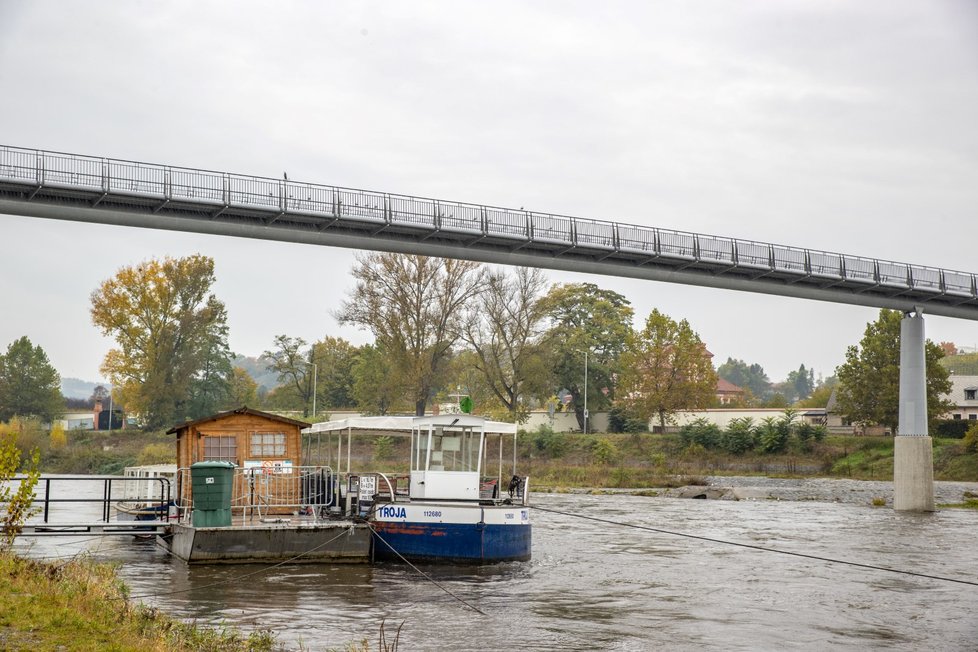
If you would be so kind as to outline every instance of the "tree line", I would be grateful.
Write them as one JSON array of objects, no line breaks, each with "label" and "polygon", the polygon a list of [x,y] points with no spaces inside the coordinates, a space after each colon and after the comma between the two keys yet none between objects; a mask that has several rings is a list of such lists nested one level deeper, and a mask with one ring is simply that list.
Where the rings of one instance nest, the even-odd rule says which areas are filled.
[{"label": "tree line", "polygon": [[[746,390],[734,405],[784,407],[809,401],[824,405],[834,388],[841,408],[856,422],[895,423],[900,313],[883,310],[857,346],[850,347],[835,377],[815,380],[814,371],[803,364],[782,383],[771,383],[761,366],[730,358],[714,370],[712,355],[690,324],[654,310],[634,329],[634,310],[625,296],[590,283],[550,284],[538,268],[494,269],[473,262],[377,252],[359,254],[351,272],[356,284],[334,314],[339,323],[369,331],[373,343],[357,346],[331,334],[311,343],[284,333],[276,336],[259,361],[277,377],[279,386],[264,392],[229,350],[226,306],[211,291],[216,279],[213,260],[203,255],[156,259],[123,268],[91,293],[91,317],[95,327],[115,341],[100,369],[110,380],[115,400],[153,429],[246,404],[276,410],[300,410],[309,417],[314,402],[319,412],[352,407],[365,413],[430,412],[434,403],[469,395],[483,415],[524,423],[531,409],[572,410],[583,430],[586,411],[613,410],[612,426],[646,428],[651,419],[663,429],[676,411],[716,406],[717,378],[723,378]],[[25,337],[12,344],[0,359],[0,420],[24,412],[49,418],[59,410],[58,376],[42,351]],[[928,341],[928,385],[935,410],[947,409],[940,396],[949,388],[941,347]]]}]

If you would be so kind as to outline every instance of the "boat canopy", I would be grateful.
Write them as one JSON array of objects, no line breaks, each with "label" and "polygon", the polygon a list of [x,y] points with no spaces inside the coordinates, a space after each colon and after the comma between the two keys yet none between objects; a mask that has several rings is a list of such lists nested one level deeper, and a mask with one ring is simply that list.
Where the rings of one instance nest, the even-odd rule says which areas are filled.
[{"label": "boat canopy", "polygon": [[490,421],[482,417],[463,414],[450,414],[446,415],[417,417],[403,416],[353,417],[339,420],[316,423],[302,430],[303,435],[352,429],[394,431],[409,432],[430,427],[479,427],[487,434],[516,435],[518,426],[513,423]]}]

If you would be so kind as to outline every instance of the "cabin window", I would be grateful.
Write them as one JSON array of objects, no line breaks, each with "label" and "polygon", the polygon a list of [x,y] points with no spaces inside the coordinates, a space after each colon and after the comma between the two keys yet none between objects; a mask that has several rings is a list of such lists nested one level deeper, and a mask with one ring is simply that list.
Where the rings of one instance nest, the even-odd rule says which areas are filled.
[{"label": "cabin window", "polygon": [[203,461],[226,461],[237,463],[237,436],[203,436],[204,448]]},{"label": "cabin window", "polygon": [[251,438],[251,457],[284,457],[286,453],[286,438],[284,433],[252,433]]},{"label": "cabin window", "polygon": [[973,389],[964,389],[965,400],[976,400],[976,394],[978,394],[978,389],[971,388]]}]

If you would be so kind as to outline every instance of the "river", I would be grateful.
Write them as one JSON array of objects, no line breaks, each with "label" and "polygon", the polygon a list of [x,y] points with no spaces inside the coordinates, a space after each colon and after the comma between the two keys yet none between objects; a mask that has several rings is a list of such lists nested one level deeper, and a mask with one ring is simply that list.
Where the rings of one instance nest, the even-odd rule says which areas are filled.
[{"label": "river", "polygon": [[[978,649],[978,587],[785,555],[603,523],[535,510],[532,561],[484,567],[425,566],[421,569],[445,589],[489,615],[480,615],[406,565],[187,566],[151,543],[124,537],[21,538],[16,547],[23,554],[48,558],[88,551],[99,560],[120,562],[119,574],[130,586],[134,597],[176,616],[209,624],[272,629],[285,650],[326,651],[366,637],[375,647],[382,620],[389,641],[401,623],[400,650],[702,650]],[[978,583],[978,564],[975,557],[978,511],[945,509],[932,514],[904,514],[862,503],[785,500],[724,501],[618,495],[535,494],[532,501],[542,508],[674,532]]]}]

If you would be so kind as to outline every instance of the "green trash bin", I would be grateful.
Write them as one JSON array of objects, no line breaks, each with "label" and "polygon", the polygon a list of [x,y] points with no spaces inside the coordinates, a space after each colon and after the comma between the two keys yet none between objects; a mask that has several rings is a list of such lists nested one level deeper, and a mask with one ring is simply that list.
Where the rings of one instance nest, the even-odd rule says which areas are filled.
[{"label": "green trash bin", "polygon": [[231,506],[235,465],[230,462],[199,462],[191,465],[191,475],[193,502],[192,522],[194,527],[227,527],[231,525]]}]

